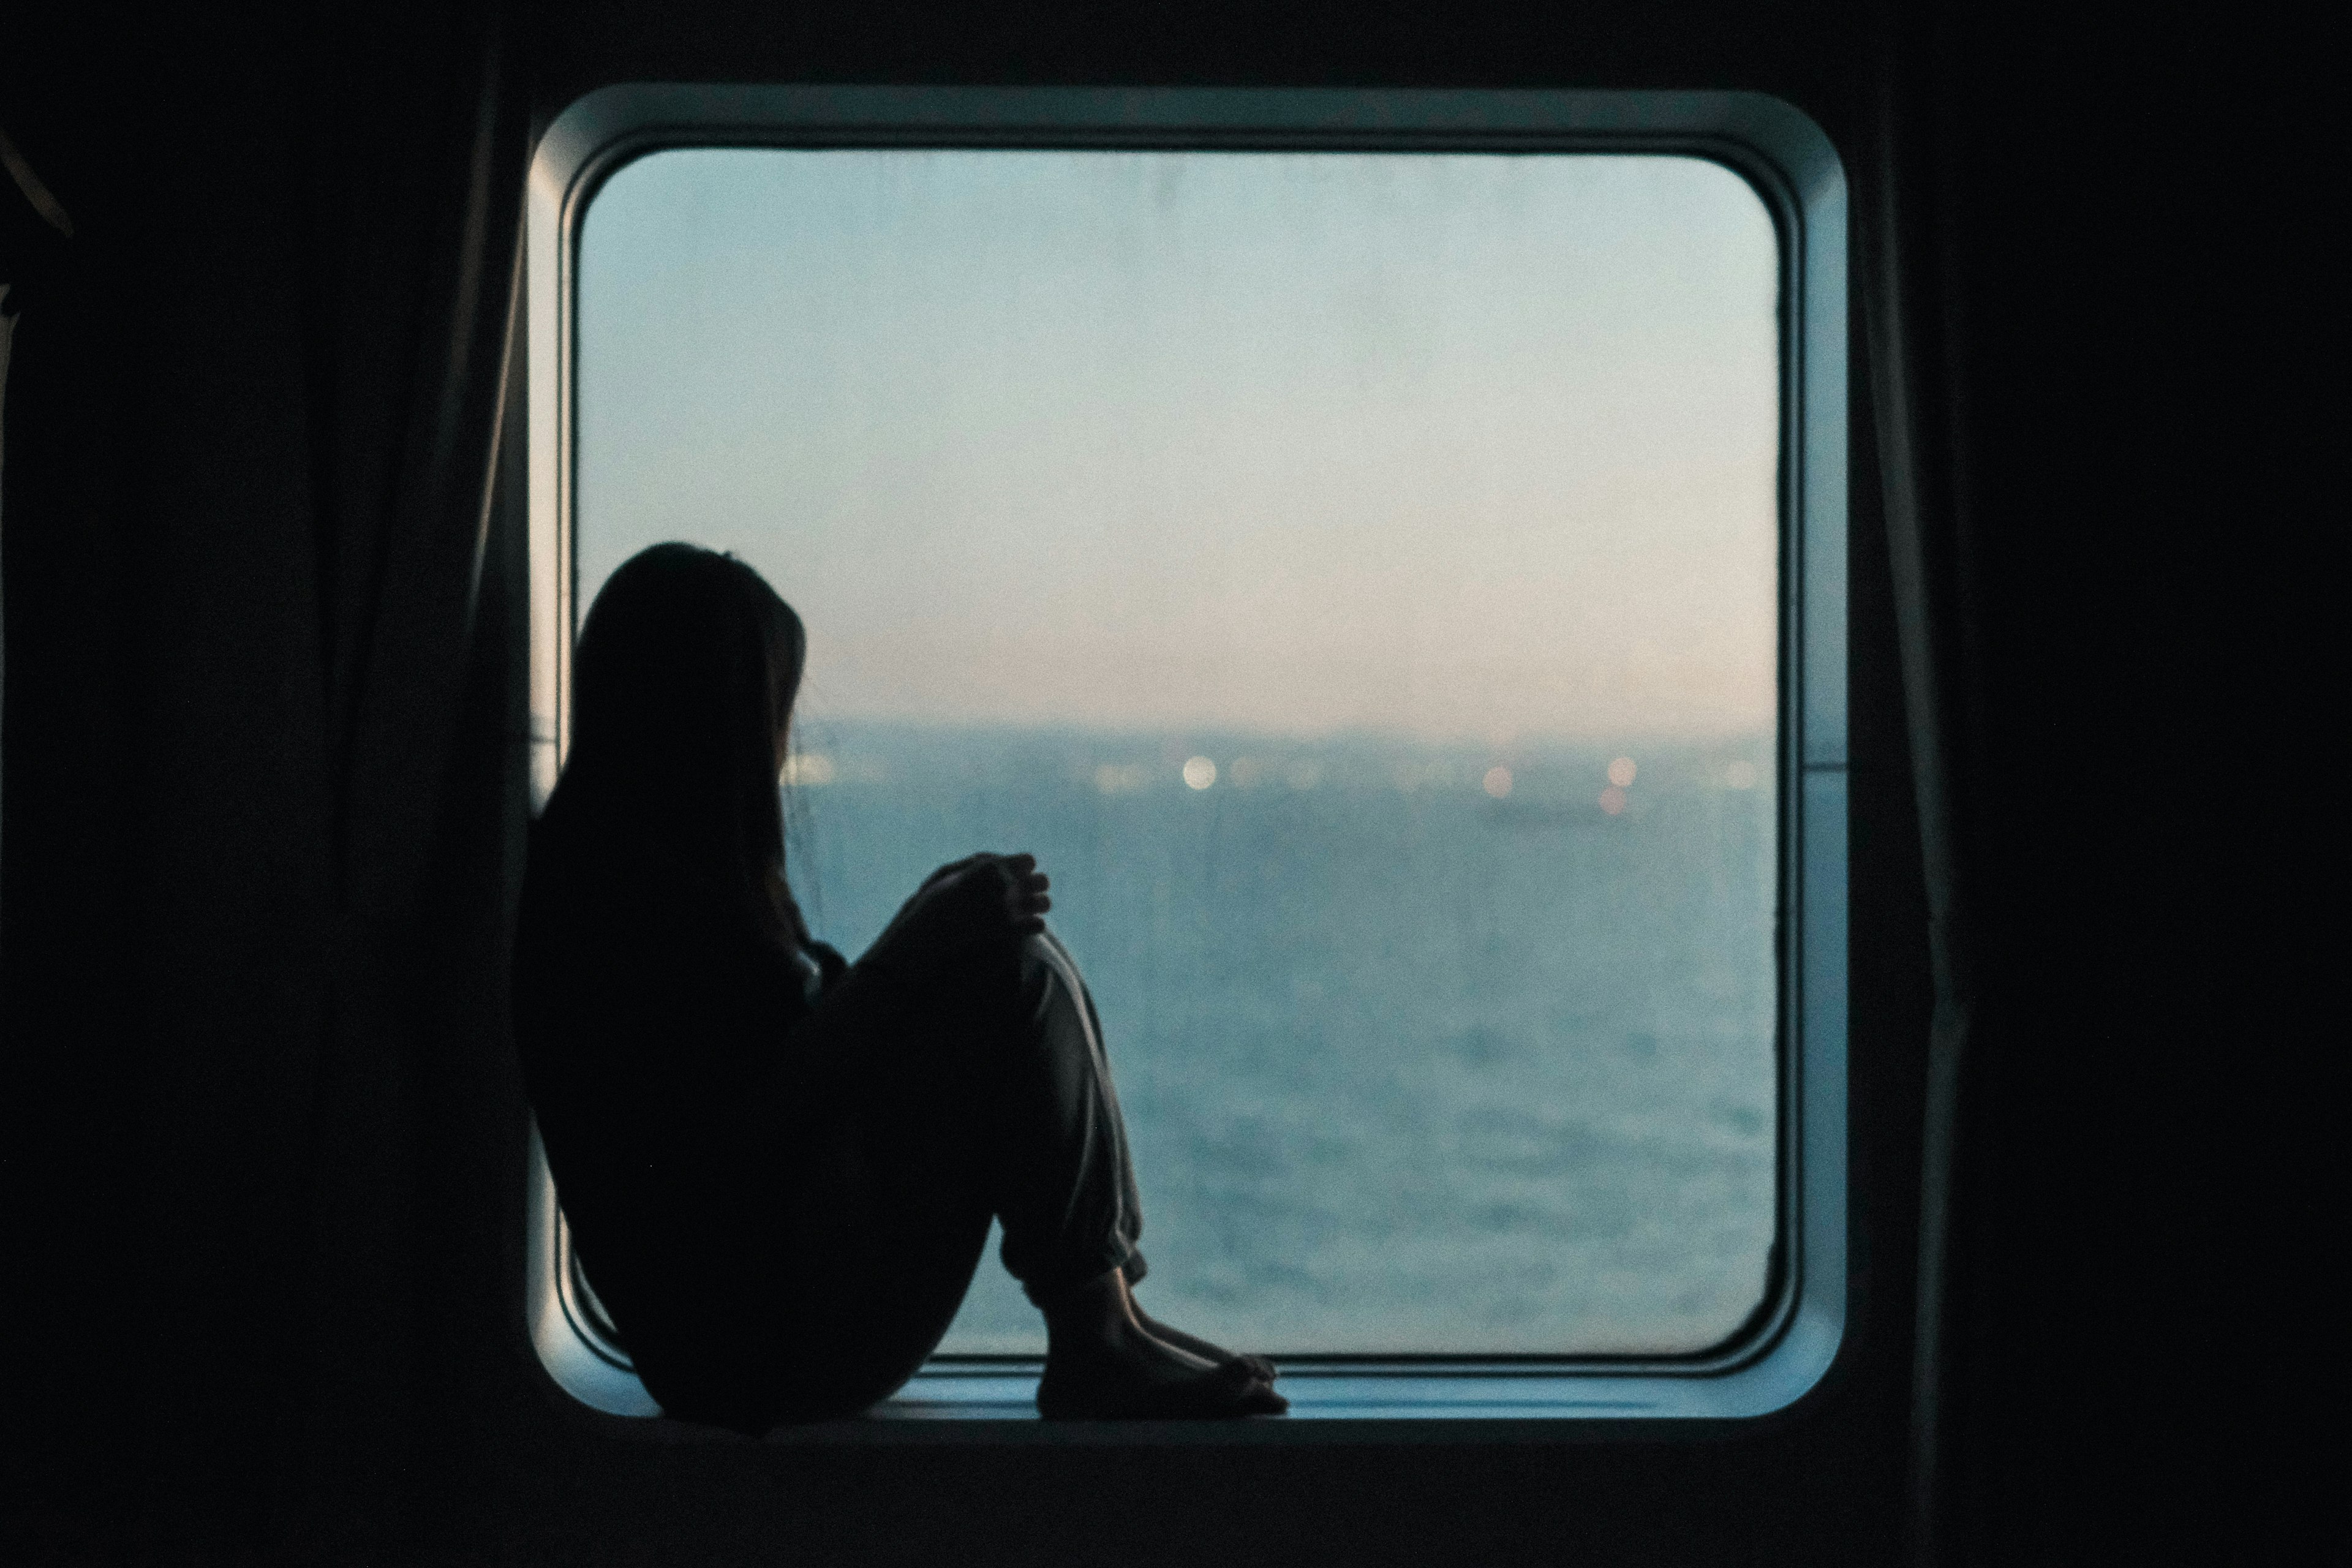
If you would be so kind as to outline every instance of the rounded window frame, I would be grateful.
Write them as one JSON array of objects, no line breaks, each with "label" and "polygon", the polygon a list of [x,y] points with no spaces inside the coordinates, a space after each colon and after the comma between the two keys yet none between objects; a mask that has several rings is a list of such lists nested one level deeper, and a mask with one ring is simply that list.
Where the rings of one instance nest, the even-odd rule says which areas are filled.
[{"label": "rounded window frame", "polygon": [[[1844,1342],[1848,1310],[1846,1137],[1846,831],[1847,197],[1842,162],[1818,125],[1781,99],[1742,91],[1004,88],[620,84],[585,94],[552,121],[533,156],[526,208],[526,387],[532,806],[551,789],[567,737],[569,664],[578,607],[571,544],[574,440],[572,371],[581,222],[602,183],[638,155],[687,145],[1671,153],[1717,161],[1746,179],[1773,216],[1781,252],[1780,690],[1780,1225],[1767,1300],[1739,1332],[1717,1349],[1688,1357],[1323,1357],[1285,1362],[1292,1419],[1243,1427],[1301,1435],[1360,1430],[1363,1422],[1750,1421],[1792,1405],[1825,1378]],[[581,1272],[534,1130],[527,1174],[525,1320],[540,1363],[566,1394],[611,1416],[658,1415]],[[1034,1360],[940,1356],[874,1415],[880,1417],[1004,1422],[1033,1417]]]}]

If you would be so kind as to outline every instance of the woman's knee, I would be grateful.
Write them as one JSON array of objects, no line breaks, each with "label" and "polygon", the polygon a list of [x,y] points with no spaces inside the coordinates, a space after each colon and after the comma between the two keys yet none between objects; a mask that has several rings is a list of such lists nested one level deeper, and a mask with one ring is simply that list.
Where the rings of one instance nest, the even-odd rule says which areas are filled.
[{"label": "woman's knee", "polygon": [[1027,1016],[1043,1017],[1057,1007],[1066,1007],[1085,1017],[1087,988],[1075,959],[1049,929],[1023,937],[1019,957],[1020,992]]},{"label": "woman's knee", "polygon": [[1022,953],[1024,968],[1033,963],[1049,969],[1063,987],[1076,996],[1085,994],[1084,977],[1075,958],[1052,930],[1048,928],[1023,938]]}]

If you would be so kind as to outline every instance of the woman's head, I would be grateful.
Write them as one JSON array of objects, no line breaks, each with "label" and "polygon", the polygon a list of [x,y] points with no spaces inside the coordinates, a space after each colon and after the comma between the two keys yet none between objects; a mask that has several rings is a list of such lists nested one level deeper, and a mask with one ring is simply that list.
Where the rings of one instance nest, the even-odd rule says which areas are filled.
[{"label": "woman's head", "polygon": [[654,840],[703,869],[768,884],[781,869],[783,842],[777,789],[783,746],[804,660],[805,635],[798,616],[751,567],[730,556],[675,542],[649,547],[624,563],[605,583],[585,619],[573,662],[571,752],[550,813],[595,817],[604,827]]}]

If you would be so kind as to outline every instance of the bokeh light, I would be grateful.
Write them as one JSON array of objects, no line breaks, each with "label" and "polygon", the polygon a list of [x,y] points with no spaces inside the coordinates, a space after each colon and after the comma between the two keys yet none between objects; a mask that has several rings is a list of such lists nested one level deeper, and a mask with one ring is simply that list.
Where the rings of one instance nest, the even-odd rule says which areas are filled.
[{"label": "bokeh light", "polygon": [[1483,788],[1489,796],[1498,800],[1507,798],[1513,789],[1513,775],[1507,767],[1498,765],[1487,771],[1483,779]]},{"label": "bokeh light", "polygon": [[806,786],[822,785],[833,783],[836,776],[836,769],[832,758],[824,753],[803,752],[794,754],[788,758],[782,771],[782,783],[788,786]]},{"label": "bokeh light", "polygon": [[1611,784],[1621,789],[1628,787],[1634,782],[1637,772],[1636,763],[1629,757],[1620,756],[1610,763],[1607,769],[1607,776]]},{"label": "bokeh light", "polygon": [[1151,771],[1141,763],[1120,764],[1104,763],[1097,766],[1094,772],[1094,781],[1099,793],[1108,795],[1139,793],[1148,787]]},{"label": "bokeh light", "polygon": [[1613,784],[1601,791],[1598,803],[1603,812],[1613,816],[1622,813],[1625,808],[1627,798],[1625,789]]},{"label": "bokeh light", "polygon": [[1218,770],[1213,761],[1204,755],[1194,755],[1182,763],[1181,775],[1186,785],[1195,791],[1203,791],[1211,787],[1216,780]]}]

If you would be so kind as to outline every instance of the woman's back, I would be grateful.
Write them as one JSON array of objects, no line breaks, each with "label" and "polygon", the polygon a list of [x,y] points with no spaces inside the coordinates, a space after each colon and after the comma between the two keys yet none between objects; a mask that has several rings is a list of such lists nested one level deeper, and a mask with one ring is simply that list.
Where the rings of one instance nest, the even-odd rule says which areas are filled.
[{"label": "woman's back", "polygon": [[786,1104],[786,1033],[807,1010],[796,966],[727,916],[729,903],[656,845],[584,831],[557,818],[535,828],[516,933],[513,1004],[518,1049],[547,1155],[585,1268],[656,1388],[692,1376],[691,1368],[665,1366],[684,1347],[698,1347],[738,1366],[773,1333],[780,1270],[777,1191],[794,1109]]}]

